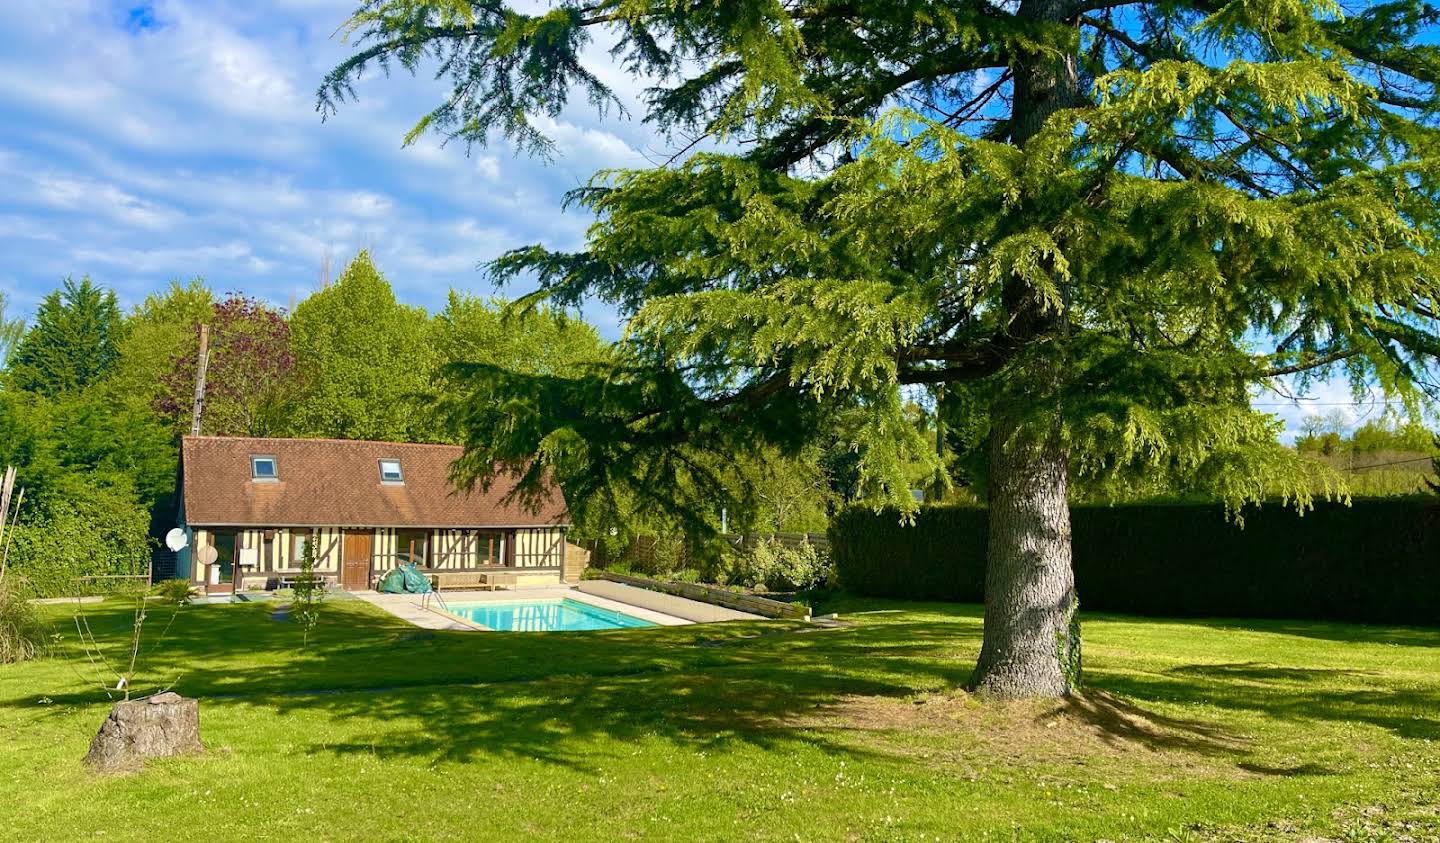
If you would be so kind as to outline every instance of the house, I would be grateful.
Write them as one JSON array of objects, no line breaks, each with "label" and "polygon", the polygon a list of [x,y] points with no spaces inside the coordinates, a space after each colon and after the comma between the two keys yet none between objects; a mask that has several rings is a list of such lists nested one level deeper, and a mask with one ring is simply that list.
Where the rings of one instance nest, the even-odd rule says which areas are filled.
[{"label": "house", "polygon": [[569,518],[562,492],[555,486],[527,505],[512,499],[513,481],[501,474],[489,490],[457,491],[449,480],[450,465],[463,452],[459,446],[340,440],[187,436],[182,439],[180,473],[180,526],[190,540],[176,558],[176,574],[211,593],[276,586],[298,572],[305,542],[313,542],[317,572],[346,590],[366,589],[399,563],[412,559],[433,570],[461,572],[509,571],[520,585],[552,584],[578,577],[579,570],[565,568]]}]

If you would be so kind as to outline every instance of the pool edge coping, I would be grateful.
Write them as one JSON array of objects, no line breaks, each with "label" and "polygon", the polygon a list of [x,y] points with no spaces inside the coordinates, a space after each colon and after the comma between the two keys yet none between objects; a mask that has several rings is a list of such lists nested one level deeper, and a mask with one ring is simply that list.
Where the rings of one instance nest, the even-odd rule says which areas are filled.
[{"label": "pool edge coping", "polygon": [[[500,597],[494,592],[478,592],[487,598],[476,603],[530,602],[567,599],[626,615],[651,623],[655,627],[670,627],[692,625],[696,622],[650,609],[587,593],[571,587],[545,587],[535,589],[533,596],[524,594],[529,589],[520,589],[505,593],[506,597]],[[467,627],[466,631],[507,632],[489,628],[454,613],[438,607],[432,602],[424,605],[424,609],[441,618]],[[389,606],[378,602],[371,603],[389,612]],[[414,619],[400,615],[392,611],[397,616],[414,624]],[[405,601],[406,605],[422,608],[417,603]],[[644,627],[628,627],[634,629]]]}]

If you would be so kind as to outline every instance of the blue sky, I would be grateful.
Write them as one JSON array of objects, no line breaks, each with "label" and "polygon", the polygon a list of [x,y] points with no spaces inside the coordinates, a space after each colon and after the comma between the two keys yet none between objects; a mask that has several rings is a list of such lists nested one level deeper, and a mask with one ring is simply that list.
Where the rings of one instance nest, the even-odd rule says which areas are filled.
[{"label": "blue sky", "polygon": [[[352,0],[261,0],[227,3],[52,0],[10,5],[0,32],[0,251],[0,287],[24,314],[66,274],[87,274],[115,289],[128,306],[173,278],[204,277],[217,291],[242,290],[284,306],[314,289],[327,251],[339,266],[360,247],[368,247],[403,299],[435,308],[451,286],[487,293],[492,289],[475,267],[509,247],[539,241],[558,248],[578,246],[587,221],[583,212],[561,213],[561,195],[601,167],[643,164],[664,148],[638,120],[601,120],[583,106],[548,125],[561,154],[549,164],[515,155],[505,144],[470,151],[427,139],[402,150],[401,136],[443,90],[429,78],[372,79],[360,87],[361,99],[324,124],[314,110],[314,92],[322,75],[346,54],[334,31],[353,8]],[[612,336],[617,331],[611,313],[586,313]],[[615,73],[617,92],[631,102],[638,87]]]},{"label": "blue sky", "polygon": [[[315,290],[325,254],[339,266],[360,247],[369,248],[402,299],[435,309],[451,287],[486,294],[492,289],[475,267],[513,246],[539,242],[555,248],[576,248],[588,221],[584,211],[561,212],[561,196],[601,167],[642,165],[665,157],[670,147],[636,119],[604,118],[582,102],[546,124],[560,155],[549,163],[515,155],[504,143],[470,151],[429,138],[402,149],[401,136],[444,90],[430,78],[367,79],[359,88],[360,99],[323,124],[314,109],[314,92],[322,75],[347,54],[334,32],[353,9],[353,0],[255,0],[228,2],[49,0],[8,5],[0,32],[0,253],[0,288],[24,315],[65,275],[89,274],[132,305],[173,278],[204,277],[216,291],[240,290],[284,306]],[[1375,415],[1375,407],[1351,407],[1348,387],[1337,383],[1315,389],[1311,408],[1266,406],[1294,427],[1305,414],[1339,408],[1356,421]],[[636,115],[640,84],[617,70],[599,41],[590,47],[591,64]],[[613,338],[620,332],[613,311],[595,306],[583,314]]]}]

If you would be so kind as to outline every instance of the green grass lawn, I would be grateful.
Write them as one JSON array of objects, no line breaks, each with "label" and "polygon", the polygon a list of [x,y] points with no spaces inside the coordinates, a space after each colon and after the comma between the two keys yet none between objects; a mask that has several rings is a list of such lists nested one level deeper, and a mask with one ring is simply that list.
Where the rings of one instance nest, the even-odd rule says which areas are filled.
[{"label": "green grass lawn", "polygon": [[[416,839],[902,840],[1440,840],[1440,631],[1290,622],[1178,622],[1102,616],[1086,619],[1087,692],[1065,703],[982,704],[960,692],[977,652],[981,627],[978,607],[868,601],[834,605],[854,626],[830,631],[777,622],[552,634],[422,633],[358,601],[328,603],[310,649],[301,652],[297,627],[273,621],[265,604],[186,608],[153,659],[185,695],[201,697],[205,756],[153,762],[143,773],[93,777],[79,763],[109,704],[83,683],[74,657],[0,668],[0,837],[25,840]],[[114,639],[128,614],[109,604],[87,612]],[[47,607],[58,631],[67,631],[69,608]]]}]

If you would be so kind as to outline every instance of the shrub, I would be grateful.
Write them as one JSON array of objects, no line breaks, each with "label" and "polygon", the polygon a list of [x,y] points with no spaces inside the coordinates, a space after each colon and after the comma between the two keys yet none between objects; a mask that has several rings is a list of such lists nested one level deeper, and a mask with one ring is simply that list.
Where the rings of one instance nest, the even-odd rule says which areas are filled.
[{"label": "shrub", "polygon": [[0,664],[9,664],[35,658],[45,651],[47,642],[45,629],[34,608],[16,586],[11,578],[0,579]]},{"label": "shrub", "polygon": [[760,540],[748,553],[736,554],[726,577],[728,582],[754,588],[762,587],[771,591],[803,591],[826,587],[833,577],[833,567],[828,556],[820,554],[812,544],[803,543],[795,547],[789,547],[774,539]]},{"label": "shrub", "polygon": [[635,544],[631,549],[630,568],[639,575],[645,576],[665,575],[684,567],[687,555],[684,538],[673,534],[663,534],[652,538],[642,537],[637,539]]},{"label": "shrub", "polygon": [[199,592],[188,581],[180,579],[169,579],[158,583],[152,590],[152,594],[160,597],[163,602],[178,604],[190,604]]},{"label": "shrub", "polygon": [[[159,593],[158,608],[150,600],[152,589],[127,586],[117,593],[115,602],[129,602],[132,609],[132,619],[125,633],[129,640],[123,648],[114,641],[102,643],[82,603],[77,603],[74,618],[77,645],[85,657],[77,665],[77,674],[92,683],[113,699],[119,691],[127,701],[133,695],[145,696],[169,690],[180,675],[158,676],[163,668],[156,658],[177,618],[190,602],[188,590],[181,596],[173,586]],[[150,617],[157,611],[163,624],[156,633]],[[152,631],[151,640],[146,640],[146,630]]]},{"label": "shrub", "polygon": [[[1079,597],[1085,609],[1165,616],[1219,616],[1337,620],[1377,623],[1440,624],[1440,505],[1432,499],[1357,500],[1351,505],[1324,503],[1303,515],[1277,503],[1246,512],[1243,527],[1227,520],[1221,505],[1072,506],[1073,561]],[[964,507],[923,508],[912,526],[902,526],[897,512],[848,509],[833,521],[829,536],[841,587],[853,593],[874,596],[978,602],[983,601],[987,524],[984,509]]]},{"label": "shrub", "polygon": [[148,569],[151,540],[149,536],[149,515],[131,490],[76,483],[65,490],[65,494],[52,496],[14,530],[10,561],[14,572],[22,576],[30,593],[36,596],[69,596],[77,593],[77,578],[84,576],[113,575],[144,575]]},{"label": "shrub", "polygon": [[918,512],[912,525],[902,526],[899,513],[889,509],[878,512],[860,506],[844,510],[833,519],[828,534],[839,587],[849,592],[865,596],[983,602],[987,526],[985,509],[960,506],[925,507]]}]

